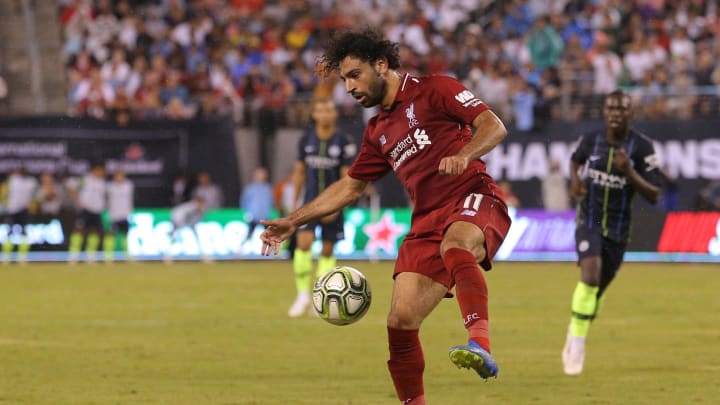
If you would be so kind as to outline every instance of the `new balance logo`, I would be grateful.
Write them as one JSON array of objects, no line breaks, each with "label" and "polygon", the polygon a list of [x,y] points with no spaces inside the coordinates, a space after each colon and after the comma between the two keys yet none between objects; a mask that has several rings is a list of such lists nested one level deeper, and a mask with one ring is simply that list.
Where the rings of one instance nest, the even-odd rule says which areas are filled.
[{"label": "new balance logo", "polygon": [[421,150],[427,145],[431,145],[431,140],[430,142],[429,137],[426,133],[424,129],[416,129],[413,135],[415,139],[419,149]]},{"label": "new balance logo", "polygon": [[459,103],[463,104],[475,98],[474,94],[468,90],[464,90],[464,91],[456,95],[455,98]]}]

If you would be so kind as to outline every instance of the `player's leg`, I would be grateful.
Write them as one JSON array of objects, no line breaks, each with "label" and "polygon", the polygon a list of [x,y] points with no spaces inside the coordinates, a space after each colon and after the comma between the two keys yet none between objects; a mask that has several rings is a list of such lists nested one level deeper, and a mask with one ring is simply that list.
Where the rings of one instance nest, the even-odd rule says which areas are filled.
[{"label": "player's leg", "polygon": [[423,375],[425,364],[422,348],[419,338],[419,329],[423,321],[438,304],[447,292],[447,287],[422,274],[407,272],[396,274],[393,288],[391,308],[387,320],[388,337],[390,354],[388,366],[398,397],[403,404],[425,405],[423,379]]},{"label": "player's leg", "polygon": [[335,242],[330,240],[322,240],[322,248],[320,256],[318,259],[315,276],[317,278],[321,276],[326,272],[336,267],[336,258],[334,255],[334,250]]},{"label": "player's leg", "polygon": [[342,213],[339,213],[332,222],[325,223],[321,223],[321,228],[322,248],[318,263],[316,270],[316,278],[321,276],[326,272],[336,267],[336,259],[334,255],[334,249],[336,242],[344,238],[344,219]]},{"label": "player's leg", "polygon": [[85,237],[86,224],[88,212],[83,209],[76,219],[74,228],[71,234],[68,248],[69,254],[68,259],[69,263],[73,264],[77,262]]},{"label": "player's leg", "polygon": [[119,239],[120,243],[120,248],[122,252],[126,255],[126,260],[133,260],[129,253],[128,248],[128,243],[127,238],[129,230],[129,224],[128,220],[124,220],[119,222],[116,234],[116,240]]},{"label": "player's leg", "polygon": [[104,260],[107,262],[111,262],[114,260],[114,256],[116,243],[116,235],[118,231],[119,221],[113,221],[110,230],[103,235],[103,248]]},{"label": "player's leg", "polygon": [[488,290],[483,273],[478,263],[486,270],[491,269],[491,261],[505,237],[510,227],[510,221],[505,204],[491,196],[479,194],[470,194],[460,202],[446,221],[445,231],[440,249],[444,264],[453,281],[465,328],[469,331],[469,344],[452,347],[450,351],[451,360],[459,367],[471,368],[484,378],[497,375],[498,370],[490,351],[488,304]]},{"label": "player's leg", "polygon": [[481,377],[486,378],[497,375],[498,370],[490,351],[488,304],[488,290],[486,282],[478,263],[485,261],[487,254],[485,247],[485,236],[481,229],[474,224],[467,222],[455,222],[447,230],[441,246],[441,252],[446,268],[451,274],[455,284],[455,291],[465,326],[469,334],[469,341],[467,345],[459,345],[450,349],[450,360],[459,367],[470,368],[476,371]]},{"label": "player's leg", "polygon": [[20,242],[18,246],[18,257],[17,259],[19,263],[24,263],[27,261],[27,257],[30,247],[26,229],[29,222],[29,213],[27,209],[17,213],[14,222],[21,226],[21,238]]},{"label": "player's leg", "polygon": [[95,262],[99,246],[100,246],[102,229],[102,222],[101,215],[97,213],[89,213],[88,218],[86,248],[86,262],[91,263]]},{"label": "player's leg", "polygon": [[15,224],[12,216],[8,214],[7,218],[6,223],[8,227],[8,230],[5,241],[3,242],[2,249],[2,259],[4,264],[10,263],[12,252],[14,249],[14,245],[12,239],[13,228]]},{"label": "player's leg", "polygon": [[600,277],[597,295],[597,303],[595,313],[593,318],[597,317],[602,307],[606,297],[605,292],[617,274],[622,264],[626,247],[625,243],[616,242],[605,238],[602,245],[602,259]]},{"label": "player's leg", "polygon": [[308,226],[297,231],[297,246],[294,252],[293,259],[293,270],[297,294],[295,299],[288,311],[288,316],[293,317],[298,317],[303,315],[309,307],[310,301],[312,282],[312,256],[311,247],[315,237],[315,226]]},{"label": "player's leg", "polygon": [[586,339],[593,319],[597,311],[598,305],[598,292],[601,279],[602,257],[602,237],[597,234],[590,234],[579,228],[576,232],[576,247],[579,259],[579,264],[581,271],[580,278],[573,292],[571,304],[571,317],[565,344],[562,353],[564,372],[569,375],[577,375],[583,372]]}]

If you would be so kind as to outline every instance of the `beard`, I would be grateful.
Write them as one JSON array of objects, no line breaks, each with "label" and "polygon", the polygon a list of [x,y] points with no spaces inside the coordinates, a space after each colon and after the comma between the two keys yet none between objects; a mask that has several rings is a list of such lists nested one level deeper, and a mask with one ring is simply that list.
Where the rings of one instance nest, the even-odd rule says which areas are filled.
[{"label": "beard", "polygon": [[368,92],[365,96],[365,100],[360,104],[365,108],[370,108],[375,106],[380,105],[386,93],[387,83],[379,73],[375,72],[376,73],[375,78],[368,86]]}]

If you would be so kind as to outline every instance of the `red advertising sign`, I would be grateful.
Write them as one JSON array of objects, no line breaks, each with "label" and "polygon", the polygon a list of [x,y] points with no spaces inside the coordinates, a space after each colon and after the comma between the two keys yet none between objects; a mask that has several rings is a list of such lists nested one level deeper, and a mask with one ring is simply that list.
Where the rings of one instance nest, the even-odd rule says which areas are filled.
[{"label": "red advertising sign", "polygon": [[674,212],[668,214],[664,225],[658,245],[658,252],[699,253],[704,253],[719,254],[714,247],[720,243],[720,213],[716,212]]}]

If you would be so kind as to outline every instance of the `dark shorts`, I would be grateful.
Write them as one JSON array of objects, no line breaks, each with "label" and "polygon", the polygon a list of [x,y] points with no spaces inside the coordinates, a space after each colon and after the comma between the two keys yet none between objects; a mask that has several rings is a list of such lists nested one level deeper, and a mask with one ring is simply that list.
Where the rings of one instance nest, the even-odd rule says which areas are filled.
[{"label": "dark shorts", "polygon": [[[422,274],[427,276],[451,289],[455,285],[450,272],[446,269],[440,253],[440,247],[445,231],[452,223],[460,221],[473,223],[483,231],[485,239],[486,258],[479,264],[486,270],[491,270],[491,261],[498,250],[508,232],[511,222],[504,202],[491,196],[478,194],[470,194],[454,205],[450,204],[418,219],[414,218],[411,231],[407,236],[400,247],[395,267],[394,276],[403,272],[410,272]],[[423,230],[422,232],[412,232],[416,229]],[[430,232],[426,229],[435,229]]]},{"label": "dark shorts", "polygon": [[626,248],[627,244],[603,237],[600,232],[591,231],[581,227],[577,227],[575,236],[576,238],[576,251],[578,255],[578,263],[586,257],[598,256],[601,257],[603,276],[613,276],[621,266]]},{"label": "dark shorts", "polygon": [[334,220],[326,223],[321,221],[312,222],[302,226],[297,230],[302,231],[314,230],[319,226],[321,230],[321,240],[325,241],[334,242],[344,239],[344,217],[341,211]]},{"label": "dark shorts", "polygon": [[20,225],[24,228],[29,222],[29,210],[25,209],[12,214],[7,214],[6,223],[11,226],[16,225]]},{"label": "dark shorts", "polygon": [[129,222],[126,220],[122,220],[118,221],[113,221],[111,225],[111,230],[113,233],[120,234],[127,234],[129,230]]},{"label": "dark shorts", "polygon": [[78,216],[76,220],[76,227],[79,229],[93,229],[98,230],[102,229],[102,221],[101,214],[93,213],[87,210],[83,209]]}]

